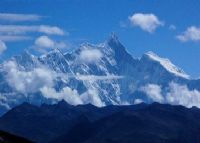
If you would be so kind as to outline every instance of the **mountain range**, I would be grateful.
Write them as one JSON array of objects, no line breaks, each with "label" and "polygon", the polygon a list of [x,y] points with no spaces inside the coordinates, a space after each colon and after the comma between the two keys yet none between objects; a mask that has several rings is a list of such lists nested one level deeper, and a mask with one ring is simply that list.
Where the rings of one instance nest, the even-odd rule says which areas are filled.
[{"label": "mountain range", "polygon": [[2,130],[38,143],[94,143],[131,143],[129,142],[139,143],[200,143],[200,138],[199,134],[200,130],[200,125],[199,121],[200,115],[200,111],[197,107],[190,108],[186,108],[183,106],[174,106],[167,104],[158,104],[160,103],[130,105],[120,106],[111,105],[99,108],[90,104],[73,106],[63,101],[61,101],[56,104],[51,105],[45,104],[38,106],[32,105],[28,103],[24,103],[10,110],[0,118],[0,130]]},{"label": "mountain range", "polygon": [[126,105],[137,104],[142,102],[149,103],[156,102],[163,103],[167,103],[175,105],[183,105],[187,107],[195,106],[200,107],[200,85],[200,79],[193,79],[181,69],[173,64],[170,60],[160,57],[151,51],[144,54],[139,58],[134,58],[121,43],[116,35],[113,34],[103,43],[95,45],[87,43],[83,44],[77,49],[71,52],[63,53],[60,49],[56,48],[46,54],[39,56],[35,56],[26,51],[21,54],[3,62],[0,66],[0,111],[1,115],[12,108],[25,102],[35,105],[40,105],[44,103],[50,104],[54,104],[59,101],[64,100],[73,105],[86,104],[90,103],[99,107],[109,105]]}]

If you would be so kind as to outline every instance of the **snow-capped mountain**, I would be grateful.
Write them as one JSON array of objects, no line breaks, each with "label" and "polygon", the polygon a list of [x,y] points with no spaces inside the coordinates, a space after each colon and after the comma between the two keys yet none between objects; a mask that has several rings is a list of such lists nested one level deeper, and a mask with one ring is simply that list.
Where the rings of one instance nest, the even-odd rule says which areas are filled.
[{"label": "snow-capped mountain", "polygon": [[[141,102],[145,102],[149,103],[154,101],[185,105],[189,107],[192,106],[199,106],[200,96],[200,80],[191,79],[183,70],[171,63],[169,59],[162,58],[152,52],[145,53],[141,58],[135,58],[126,51],[125,47],[121,44],[116,35],[112,35],[106,42],[96,45],[86,43],[81,45],[79,49],[69,53],[62,53],[59,49],[55,49],[47,54],[38,57],[32,55],[26,51],[20,55],[14,57],[0,65],[0,108],[2,113],[7,110],[25,101],[27,101],[33,104],[49,103],[53,103],[63,99],[72,104],[82,104],[91,103],[98,106],[102,106],[112,104],[135,104]],[[174,86],[176,86],[187,94],[187,101],[182,103],[178,98],[180,95],[175,92]],[[171,96],[174,92],[175,97]],[[184,96],[179,98],[186,98]]]}]

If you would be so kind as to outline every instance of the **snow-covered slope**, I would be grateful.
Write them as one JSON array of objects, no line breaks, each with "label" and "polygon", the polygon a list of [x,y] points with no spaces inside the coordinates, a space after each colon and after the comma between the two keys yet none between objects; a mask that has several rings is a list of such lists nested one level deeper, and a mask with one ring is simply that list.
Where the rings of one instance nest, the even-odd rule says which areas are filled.
[{"label": "snow-covered slope", "polygon": [[189,75],[188,75],[181,69],[176,66],[172,63],[171,62],[169,59],[159,57],[159,56],[154,53],[150,51],[151,52],[146,53],[147,56],[151,59],[160,63],[165,69],[174,74],[181,77],[185,78],[189,78]]},{"label": "snow-covered slope", "polygon": [[37,57],[32,55],[26,51],[20,55],[14,57],[0,65],[0,112],[3,112],[25,101],[27,101],[33,104],[50,103],[54,103],[62,99],[63,99],[72,104],[82,104],[91,103],[98,106],[102,106],[112,104],[133,104],[139,101],[147,102],[153,102],[152,98],[148,98],[149,95],[145,93],[142,87],[149,85],[147,84],[156,85],[158,90],[153,92],[154,96],[158,97],[158,93],[164,95],[169,91],[169,85],[172,81],[182,85],[187,85],[190,90],[199,89],[200,81],[190,79],[189,76],[173,64],[167,59],[161,58],[152,52],[145,53],[141,58],[134,58],[126,51],[125,47],[121,44],[116,35],[113,35],[103,43],[98,45],[88,44],[82,44],[80,48],[70,53],[62,53],[58,48],[44,55]]}]

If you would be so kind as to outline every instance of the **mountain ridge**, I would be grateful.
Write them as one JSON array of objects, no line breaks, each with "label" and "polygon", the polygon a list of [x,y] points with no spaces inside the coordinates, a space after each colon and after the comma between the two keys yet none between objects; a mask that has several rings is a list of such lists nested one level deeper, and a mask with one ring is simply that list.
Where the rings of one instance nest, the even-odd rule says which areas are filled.
[{"label": "mountain ridge", "polygon": [[200,109],[196,108],[186,108],[180,105],[173,106],[168,104],[161,104],[157,103],[147,104],[143,103],[135,105],[131,105],[121,106],[111,105],[103,107],[97,107],[90,104],[84,105],[78,105],[74,106],[69,104],[64,101],[61,101],[56,104],[50,105],[44,104],[38,107],[29,103],[24,103],[10,110],[0,118],[0,129],[25,138],[38,143],[49,142],[66,143],[64,142],[85,143],[97,142],[101,143],[114,142],[121,142],[126,143],[130,142],[143,143],[151,143],[152,141],[158,143],[166,142],[175,143],[179,142],[182,143],[198,143],[200,139],[198,135],[200,128],[199,120],[200,114]]},{"label": "mountain ridge", "polygon": [[[103,106],[112,104],[116,105],[129,104],[134,104],[138,100],[146,103],[150,103],[156,101],[150,94],[143,90],[150,85],[155,85],[149,87],[156,87],[157,91],[152,93],[160,94],[164,97],[163,103],[167,103],[172,102],[164,98],[173,90],[170,88],[171,83],[176,83],[180,86],[186,86],[189,93],[195,90],[200,90],[200,80],[190,79],[181,69],[177,67],[168,60],[164,58],[161,58],[152,53],[146,53],[140,58],[135,58],[126,51],[126,49],[115,35],[112,36],[102,44],[95,45],[91,44],[85,44],[72,52],[63,54],[59,49],[55,49],[44,55],[38,57],[32,55],[26,51],[20,56],[16,56],[0,65],[0,86],[1,100],[0,104],[1,114],[6,112],[9,109],[26,101],[36,105],[39,105],[43,103],[55,103],[63,99],[72,104],[86,104],[90,103],[99,106]],[[178,101],[172,104],[180,104],[190,107],[194,105],[200,106],[196,103],[185,104]],[[14,103],[13,98],[16,100]]]}]

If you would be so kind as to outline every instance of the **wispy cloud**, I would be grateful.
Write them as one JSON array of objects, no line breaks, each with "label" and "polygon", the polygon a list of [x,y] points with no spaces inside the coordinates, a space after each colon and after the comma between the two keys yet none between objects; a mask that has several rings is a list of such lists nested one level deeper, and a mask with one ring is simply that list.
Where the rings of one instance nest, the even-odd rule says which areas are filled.
[{"label": "wispy cloud", "polygon": [[56,26],[42,25],[37,26],[37,25],[32,26],[22,25],[0,25],[0,34],[15,35],[20,34],[24,34],[32,32],[36,32],[43,33],[51,35],[65,35],[65,31],[60,28]]},{"label": "wispy cloud", "polygon": [[34,14],[22,14],[8,13],[0,13],[0,21],[16,22],[33,21],[37,21],[41,19],[42,17],[42,16]]},{"label": "wispy cloud", "polygon": [[19,41],[30,40],[33,38],[29,36],[15,35],[0,35],[0,40],[6,42],[14,42]]},{"label": "wispy cloud", "polygon": [[[43,34],[48,36],[52,35],[57,36],[64,36],[68,35],[68,32],[66,32],[61,28],[57,26],[45,25],[39,24],[41,25],[30,24],[26,24],[23,22],[31,22],[43,20],[41,19],[45,17],[37,14],[27,14],[9,13],[0,13],[0,23],[1,21],[0,28],[0,39],[1,43],[0,48],[0,53],[2,53],[7,49],[5,43],[10,42],[17,42],[22,41],[35,39],[35,34]],[[49,42],[50,40],[49,41],[43,39],[44,40],[38,39],[37,40],[37,46],[43,47],[48,46],[49,48],[49,43],[45,43],[45,42]],[[63,47],[67,45],[63,42],[58,42],[60,43],[54,42],[52,39],[51,47],[55,46]],[[19,22],[20,22],[20,24],[12,24]]]},{"label": "wispy cloud", "polygon": [[105,80],[109,80],[120,79],[125,78],[123,76],[113,75],[98,76],[96,75],[76,75],[76,78],[80,80],[87,81],[92,81]]},{"label": "wispy cloud", "polygon": [[177,36],[175,37],[182,42],[193,41],[200,41],[200,27],[192,26],[190,27],[189,27],[181,34]]},{"label": "wispy cloud", "polygon": [[153,33],[156,29],[157,27],[165,25],[164,24],[164,22],[160,21],[156,15],[149,13],[151,14],[138,13],[136,13],[131,16],[129,18],[130,21],[133,26],[137,26],[141,28],[141,29],[150,33]]},{"label": "wispy cloud", "polygon": [[176,30],[176,26],[172,24],[169,26],[169,30]]}]

